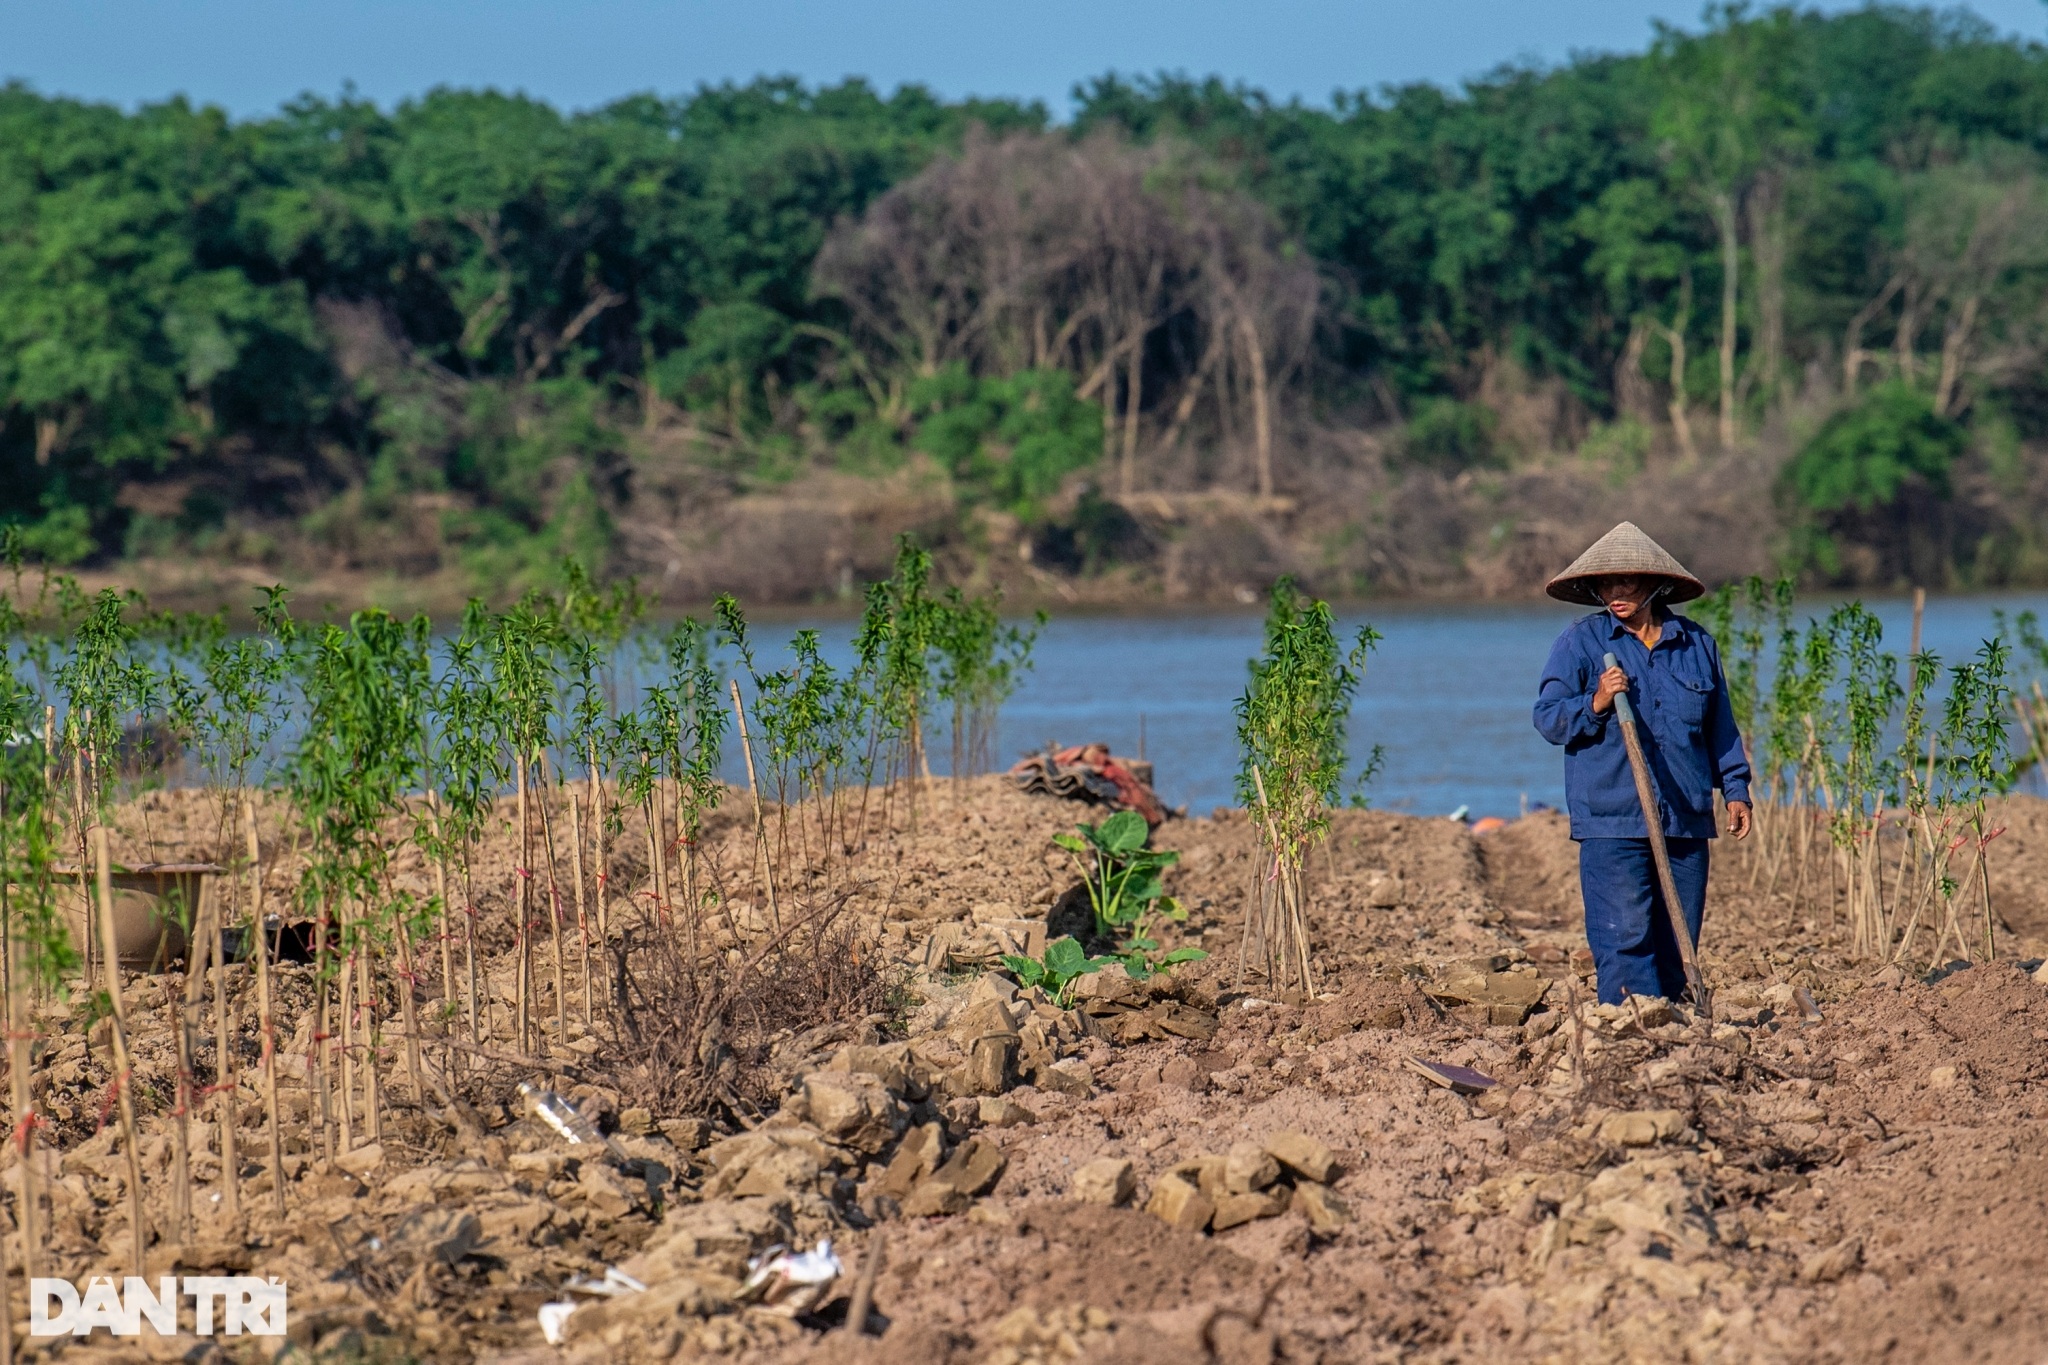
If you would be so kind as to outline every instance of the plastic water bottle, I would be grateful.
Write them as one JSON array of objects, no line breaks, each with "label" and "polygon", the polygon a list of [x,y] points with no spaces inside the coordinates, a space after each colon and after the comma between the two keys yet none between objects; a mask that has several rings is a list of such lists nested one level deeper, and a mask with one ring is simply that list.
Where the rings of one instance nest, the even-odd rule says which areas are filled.
[{"label": "plastic water bottle", "polygon": [[588,1117],[570,1101],[556,1092],[522,1081],[516,1088],[533,1113],[569,1143],[579,1145],[608,1146]]}]

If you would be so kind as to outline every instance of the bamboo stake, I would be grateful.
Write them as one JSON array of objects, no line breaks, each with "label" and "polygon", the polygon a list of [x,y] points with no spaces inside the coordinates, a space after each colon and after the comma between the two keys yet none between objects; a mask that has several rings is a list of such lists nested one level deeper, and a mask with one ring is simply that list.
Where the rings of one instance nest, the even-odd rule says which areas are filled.
[{"label": "bamboo stake", "polygon": [[[762,866],[772,921],[778,933],[781,927],[772,864],[767,843],[754,757],[738,680],[729,680],[734,708],[738,719],[738,731],[742,744],[752,803],[757,850]],[[915,822],[915,794],[912,795],[913,827]]]},{"label": "bamboo stake", "polygon": [[[548,900],[553,956],[552,969],[558,1039],[566,1043],[568,1036],[568,1017],[564,965],[564,945],[562,933],[561,897],[557,873],[558,865],[552,832],[547,786],[542,785],[539,803],[543,837],[549,872]],[[543,755],[542,782],[551,785],[552,779]]]},{"label": "bamboo stake", "polygon": [[437,790],[430,788],[426,794],[430,817],[430,828],[437,852],[435,861],[436,891],[441,907],[441,922],[438,936],[443,982],[443,1002],[451,1005],[457,997],[453,961],[451,917],[453,912],[448,890],[447,861],[440,816],[440,804]]},{"label": "bamboo stake", "polygon": [[[82,739],[74,725],[72,729],[73,811],[80,873],[78,883],[85,923],[92,924],[96,916],[93,894],[86,871],[91,859],[89,847],[89,822],[87,818],[86,785]],[[89,931],[86,936],[84,972],[91,980],[97,969],[97,937]],[[90,710],[84,712],[86,724],[90,724]]]},{"label": "bamboo stake", "polygon": [[1259,921],[1261,911],[1260,890],[1260,871],[1263,860],[1255,838],[1254,847],[1249,856],[1250,878],[1247,890],[1247,903],[1244,932],[1241,936],[1238,966],[1237,983],[1242,986],[1246,974],[1250,949]]},{"label": "bamboo stake", "polygon": [[571,825],[570,837],[576,923],[581,942],[583,1011],[583,1022],[587,1030],[593,1025],[592,1002],[592,943],[586,903],[581,804],[573,787],[568,790],[568,807]]},{"label": "bamboo stake", "polygon": [[142,1180],[132,1088],[133,1077],[121,988],[107,832],[103,826],[94,825],[92,835],[98,890],[98,915],[103,976],[111,1007],[110,1024],[115,1067],[114,1082],[128,1172],[133,1274],[144,1275],[147,1232],[142,1202]]},{"label": "bamboo stake", "polygon": [[379,1041],[374,942],[366,934],[363,943],[355,956],[357,975],[357,1036],[362,1055],[362,1090],[367,1140],[373,1144],[381,1142],[381,1091],[377,1052]]},{"label": "bamboo stake", "polygon": [[409,927],[401,919],[397,926],[396,935],[399,957],[399,976],[397,994],[405,1037],[405,1056],[408,1086],[413,1104],[424,1108],[426,1095],[418,1038],[415,966]]},{"label": "bamboo stake", "polygon": [[211,953],[214,963],[212,976],[215,1024],[215,1092],[220,1160],[222,1211],[231,1227],[240,1224],[237,1088],[239,1081],[231,1046],[232,1028],[231,1003],[227,989],[228,962],[219,950],[220,931],[217,901]]},{"label": "bamboo stake", "polygon": [[515,911],[517,916],[516,1031],[520,1051],[529,1053],[533,1051],[529,1028],[531,981],[531,959],[528,929],[531,874],[531,837],[529,824],[526,761],[523,752],[515,755],[515,780],[520,862],[515,872]]},{"label": "bamboo stake", "polygon": [[464,905],[463,916],[465,958],[467,981],[468,1030],[473,1045],[489,1032],[487,1014],[480,1027],[479,1013],[481,988],[475,938],[476,911],[468,852],[465,850],[463,872]]},{"label": "bamboo stake", "polygon": [[[32,1016],[24,983],[24,972],[17,968],[13,978],[15,987],[7,999],[9,1069],[17,1163],[17,1206],[25,1275],[35,1279],[40,1273],[42,1237],[39,1181],[35,1173],[36,1153],[35,1133],[40,1121],[35,1109],[30,1073]],[[19,962],[28,945],[10,937],[6,951]]]},{"label": "bamboo stake", "polygon": [[203,1001],[203,987],[211,959],[206,940],[210,926],[211,902],[203,881],[199,904],[192,916],[194,942],[188,945],[182,1000],[173,995],[166,1000],[172,1019],[177,1059],[173,1137],[172,1239],[182,1244],[190,1237],[192,1225],[189,1125],[195,1099],[194,1073],[196,1019]]},{"label": "bamboo stake", "polygon": [[532,880],[532,840],[526,828],[526,756],[516,752],[512,757],[512,787],[518,812],[518,868],[512,869],[512,915],[517,918],[514,927],[514,948],[519,956],[514,968],[514,1027],[520,1052],[533,1052],[526,1034],[526,997],[530,967],[526,950],[526,884]]},{"label": "bamboo stake", "polygon": [[650,790],[642,804],[642,813],[650,855],[649,861],[652,892],[658,919],[662,924],[667,922],[668,888],[664,852],[665,843],[660,799],[657,792]]},{"label": "bamboo stake", "polygon": [[353,996],[355,958],[361,949],[351,949],[342,961],[335,980],[339,1038],[339,1096],[340,1150],[344,1153],[354,1150],[354,1131],[356,1080],[356,1012]]},{"label": "bamboo stake", "polygon": [[1996,951],[1994,933],[1994,914],[1988,872],[1988,845],[1990,838],[1983,831],[1982,808],[1980,804],[1973,822],[1977,855],[1977,868],[1982,896],[1985,957],[1984,962],[1996,961]]},{"label": "bamboo stake", "polygon": [[877,1279],[885,1254],[887,1239],[886,1229],[878,1228],[872,1235],[867,1255],[856,1280],[846,1319],[841,1330],[848,1335],[858,1338],[865,1334]]},{"label": "bamboo stake", "polygon": [[5,1238],[0,1236],[0,1365],[12,1365],[14,1353],[13,1330],[8,1268],[5,1252]]},{"label": "bamboo stake", "polygon": [[315,977],[316,1002],[307,1076],[309,1089],[317,1093],[323,1157],[331,1162],[336,1153],[336,1133],[332,1102],[333,1047],[331,1002],[335,983],[330,980],[328,930],[331,920],[331,901],[323,893],[316,922]]},{"label": "bamboo stake", "polygon": [[271,946],[263,921],[263,891],[257,818],[252,800],[245,795],[242,804],[249,854],[251,885],[250,925],[254,936],[258,994],[259,1028],[262,1040],[260,1060],[263,1076],[275,1216],[282,1220],[286,1211],[282,1145],[276,1070],[276,1032],[273,1014],[270,960]]},{"label": "bamboo stake", "polygon": [[593,738],[590,743],[589,797],[591,818],[594,828],[596,865],[595,874],[595,888],[597,899],[598,936],[601,947],[608,943],[609,916],[608,870],[602,781],[599,770],[596,742]]}]

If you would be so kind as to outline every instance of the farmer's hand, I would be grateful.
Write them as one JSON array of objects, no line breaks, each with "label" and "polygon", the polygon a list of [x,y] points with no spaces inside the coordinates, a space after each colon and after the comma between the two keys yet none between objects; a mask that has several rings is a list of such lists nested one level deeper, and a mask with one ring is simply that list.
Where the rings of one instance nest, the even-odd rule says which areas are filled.
[{"label": "farmer's hand", "polygon": [[1726,804],[1729,835],[1738,840],[1748,837],[1752,824],[1752,811],[1750,803],[1743,801],[1731,801]]},{"label": "farmer's hand", "polygon": [[1629,680],[1621,666],[1617,665],[1606,669],[1600,677],[1591,701],[1591,708],[1595,714],[1605,714],[1611,709],[1614,697],[1627,691]]}]

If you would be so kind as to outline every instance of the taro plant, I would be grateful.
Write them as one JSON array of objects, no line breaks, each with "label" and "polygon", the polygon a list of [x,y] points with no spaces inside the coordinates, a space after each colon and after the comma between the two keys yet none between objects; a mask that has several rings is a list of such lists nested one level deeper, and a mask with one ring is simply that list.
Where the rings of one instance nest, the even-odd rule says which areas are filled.
[{"label": "taro plant", "polygon": [[1165,892],[1162,873],[1180,859],[1177,851],[1148,849],[1149,828],[1143,817],[1133,810],[1117,811],[1099,824],[1079,823],[1077,834],[1054,834],[1053,842],[1070,855],[1083,879],[1093,915],[1094,934],[1100,939],[1114,939],[1129,933],[1155,913],[1185,919],[1185,912]]},{"label": "taro plant", "polygon": [[1137,811],[1118,811],[1098,824],[1078,824],[1078,833],[1053,835],[1053,842],[1069,854],[1081,875],[1090,902],[1094,939],[1116,945],[1116,960],[1122,961],[1130,975],[1140,979],[1182,962],[1199,960],[1207,956],[1199,949],[1185,946],[1153,959],[1161,945],[1155,934],[1160,921],[1185,922],[1188,912],[1164,891],[1163,873],[1180,859],[1177,851],[1148,849],[1149,826]]},{"label": "taro plant", "polygon": [[1114,956],[1089,955],[1078,941],[1068,935],[1048,942],[1041,958],[1007,954],[1002,955],[1001,960],[1025,988],[1043,988],[1061,1009],[1071,1005],[1074,989],[1080,978],[1122,960]]}]

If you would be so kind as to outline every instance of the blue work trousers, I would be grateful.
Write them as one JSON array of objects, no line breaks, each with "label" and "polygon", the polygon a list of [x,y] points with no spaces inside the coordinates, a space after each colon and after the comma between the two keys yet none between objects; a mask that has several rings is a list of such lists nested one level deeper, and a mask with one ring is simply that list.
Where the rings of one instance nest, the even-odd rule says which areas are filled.
[{"label": "blue work trousers", "polygon": [[[1580,867],[1587,939],[1595,962],[1598,997],[1602,1003],[1619,1004],[1626,995],[1658,996],[1673,1000],[1684,998],[1687,982],[1647,838],[1590,838],[1580,842]],[[1701,929],[1709,868],[1709,840],[1702,838],[1667,838],[1666,846],[1684,917],[1696,946]]]}]

